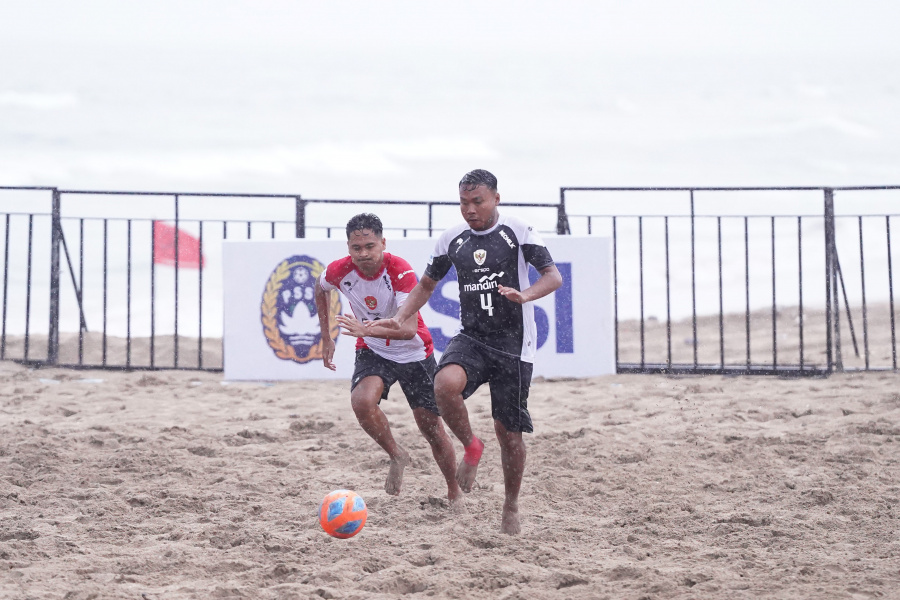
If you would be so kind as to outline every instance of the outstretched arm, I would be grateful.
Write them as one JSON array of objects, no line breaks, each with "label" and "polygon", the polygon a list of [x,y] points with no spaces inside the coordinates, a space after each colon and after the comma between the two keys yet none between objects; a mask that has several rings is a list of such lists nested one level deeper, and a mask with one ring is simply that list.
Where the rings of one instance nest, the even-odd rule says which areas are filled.
[{"label": "outstretched arm", "polygon": [[322,342],[322,356],[324,366],[332,371],[336,371],[336,366],[332,361],[335,349],[335,345],[330,334],[330,319],[329,292],[324,291],[317,278],[314,288]]},{"label": "outstretched arm", "polygon": [[408,319],[413,316],[426,304],[433,293],[438,282],[427,275],[423,275],[417,284],[410,293],[402,305],[397,313],[393,318],[367,322],[365,326],[384,328],[391,330],[399,330]]},{"label": "outstretched arm", "polygon": [[341,334],[356,337],[372,337],[384,339],[403,340],[409,340],[416,336],[418,325],[417,319],[407,319],[398,330],[393,328],[383,326],[384,320],[380,320],[361,322],[356,319],[353,314],[337,315],[337,321],[342,329]]},{"label": "outstretched arm", "polygon": [[534,284],[524,290],[519,291],[512,287],[498,286],[498,292],[506,298],[517,303],[522,304],[539,299],[551,293],[557,289],[562,285],[562,277],[555,265],[549,265],[539,271],[540,277]]}]

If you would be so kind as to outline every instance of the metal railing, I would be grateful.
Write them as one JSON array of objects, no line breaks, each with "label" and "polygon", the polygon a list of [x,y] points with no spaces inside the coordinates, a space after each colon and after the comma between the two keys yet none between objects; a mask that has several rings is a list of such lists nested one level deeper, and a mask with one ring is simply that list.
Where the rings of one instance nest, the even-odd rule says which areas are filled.
[{"label": "metal railing", "polygon": [[[532,220],[559,234],[582,233],[612,237],[616,359],[618,372],[822,375],[838,370],[897,369],[891,238],[891,210],[864,214],[835,211],[836,199],[879,191],[896,194],[900,186],[859,187],[563,187],[558,203],[503,203],[515,209],[550,211],[552,216]],[[214,273],[181,265],[177,234],[172,267],[155,264],[155,223],[165,221],[196,236],[201,254],[217,253],[225,239],[261,239],[330,238],[354,211],[400,209],[388,230],[403,237],[429,237],[458,219],[455,201],[308,199],[296,194],[224,194],[66,190],[49,187],[0,187],[0,192],[40,197],[46,208],[0,211],[4,242],[4,268],[0,357],[30,364],[119,369],[222,369],[221,340],[213,327],[222,308]],[[812,195],[816,209],[811,211],[748,211],[747,193]],[[154,201],[126,204],[122,214],[79,214],[70,207],[86,197]],[[185,203],[200,202],[251,201],[250,217],[227,215],[215,205],[213,219],[185,209]],[[674,194],[686,202],[687,210],[672,210],[669,199],[648,210],[634,210],[633,194]],[[737,194],[737,204],[716,200],[711,211],[698,211],[696,206],[714,194]],[[629,210],[598,211],[596,206],[610,206],[609,196],[625,195]],[[263,218],[256,215],[277,203],[277,215]],[[571,209],[584,198],[588,201],[586,210]],[[155,213],[139,216],[138,207]]]},{"label": "metal railing", "polygon": [[[196,238],[200,255],[218,255],[225,239],[289,239],[331,236],[335,228],[343,234],[345,219],[340,209],[374,211],[401,209],[397,219],[385,219],[386,223],[399,223],[385,229],[405,237],[429,236],[458,219],[458,203],[445,201],[393,200],[309,199],[295,194],[256,194],[63,190],[51,187],[0,187],[0,192],[44,194],[45,211],[31,210],[29,199],[23,212],[0,212],[0,225],[5,225],[5,259],[0,357],[34,365],[55,365],[69,368],[222,370],[220,332],[211,337],[209,323],[221,314],[220,276],[203,268],[193,269],[180,262],[180,233],[174,236],[174,265],[157,266],[155,224],[161,221],[172,223],[175,232],[186,231]],[[186,214],[186,202],[200,202],[251,201],[255,206],[243,211],[253,217],[260,212],[261,202],[280,205],[271,218],[213,217]],[[71,215],[78,200],[145,200],[116,210],[94,210],[95,214]],[[552,210],[557,232],[565,233],[567,224],[564,208],[555,203],[503,203],[515,209]],[[15,288],[25,296],[8,315],[10,277],[22,274],[22,280]],[[10,237],[24,232],[27,223],[27,243],[10,245]],[[46,313],[32,305],[46,303]],[[10,266],[10,257],[24,264]],[[50,315],[42,324],[41,314]],[[77,330],[77,336],[63,335]],[[223,213],[217,206],[211,212]],[[24,246],[24,255],[16,254]]]},{"label": "metal railing", "polygon": [[[854,193],[897,192],[900,186],[849,187],[561,187],[561,203],[569,202],[569,217],[578,233],[609,235],[613,241],[615,344],[617,371],[637,373],[824,375],[835,371],[897,369],[892,265],[891,214],[835,214],[835,197]],[[718,196],[750,193],[818,195],[819,211],[802,214],[746,214],[747,201],[728,204]],[[867,266],[880,275],[881,324],[876,341],[870,334],[872,276],[867,282]],[[851,273],[860,287],[846,284],[839,256],[858,253],[859,271]],[[629,211],[596,211],[597,205],[611,206],[610,197],[628,196]],[[697,197],[716,195],[714,215],[696,211]],[[633,195],[662,195],[651,203],[653,210],[634,210]],[[588,209],[576,214],[571,208],[576,195],[589,202]],[[876,241],[874,229],[864,236],[864,222],[872,229],[880,221],[884,238]],[[853,344],[854,357],[847,357],[841,341],[848,334]],[[671,196],[686,202],[687,209],[673,214]],[[863,352],[860,356],[856,330],[861,324]],[[872,359],[872,343],[879,344],[879,362]],[[671,260],[674,246],[680,246],[680,261]],[[648,264],[647,253],[653,249],[657,260]],[[648,313],[654,309],[665,314],[664,319]],[[676,331],[686,335],[680,348]],[[702,278],[705,282],[698,295],[698,280]],[[678,266],[679,284],[672,283]],[[698,312],[698,300],[703,300],[704,308]]]}]

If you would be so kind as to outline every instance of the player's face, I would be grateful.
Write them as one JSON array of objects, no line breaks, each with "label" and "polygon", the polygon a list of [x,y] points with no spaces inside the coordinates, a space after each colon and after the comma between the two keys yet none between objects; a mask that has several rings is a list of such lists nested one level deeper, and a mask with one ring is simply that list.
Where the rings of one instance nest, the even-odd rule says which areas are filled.
[{"label": "player's face", "polygon": [[348,240],[348,250],[352,261],[366,276],[372,276],[376,274],[382,265],[384,251],[386,247],[386,242],[384,238],[376,235],[369,229],[352,231]]},{"label": "player's face", "polygon": [[478,231],[487,230],[496,223],[498,216],[497,206],[500,201],[499,193],[491,190],[483,184],[471,189],[460,188],[460,208],[463,217],[471,229]]}]

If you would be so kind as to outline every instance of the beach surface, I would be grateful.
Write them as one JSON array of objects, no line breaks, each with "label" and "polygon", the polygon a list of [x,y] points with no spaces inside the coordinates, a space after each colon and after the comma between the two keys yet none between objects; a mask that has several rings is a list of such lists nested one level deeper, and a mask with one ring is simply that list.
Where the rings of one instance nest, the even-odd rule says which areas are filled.
[{"label": "beach surface", "polygon": [[[181,371],[138,372],[36,369],[2,361],[0,379],[0,597],[13,599],[340,598],[799,598],[888,598],[900,595],[900,398],[896,373],[836,375],[826,378],[614,376],[576,380],[536,380],[529,400],[536,432],[527,436],[528,460],[521,500],[522,536],[498,534],[503,482],[486,389],[467,400],[474,427],[487,444],[476,484],[461,515],[449,510],[445,485],[399,388],[382,405],[397,438],[414,456],[398,497],[383,492],[388,458],[358,426],[349,405],[348,382],[228,383],[217,373]],[[368,522],[360,534],[349,540],[332,539],[321,530],[315,517],[322,497],[336,488],[352,488],[368,502]]]}]

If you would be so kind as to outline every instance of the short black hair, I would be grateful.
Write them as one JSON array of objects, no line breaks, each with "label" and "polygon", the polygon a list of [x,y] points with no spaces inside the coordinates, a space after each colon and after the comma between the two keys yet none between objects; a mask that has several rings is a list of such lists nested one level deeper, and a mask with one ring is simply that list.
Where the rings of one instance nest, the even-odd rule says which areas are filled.
[{"label": "short black hair", "polygon": [[348,241],[353,231],[370,229],[376,237],[382,237],[383,231],[383,226],[381,220],[377,215],[370,213],[362,213],[356,215],[349,220],[346,226],[346,233]]},{"label": "short black hair", "polygon": [[475,169],[463,176],[459,183],[459,187],[467,191],[474,189],[480,185],[484,185],[493,192],[497,192],[498,186],[497,178],[493,174],[486,170],[480,169]]}]

